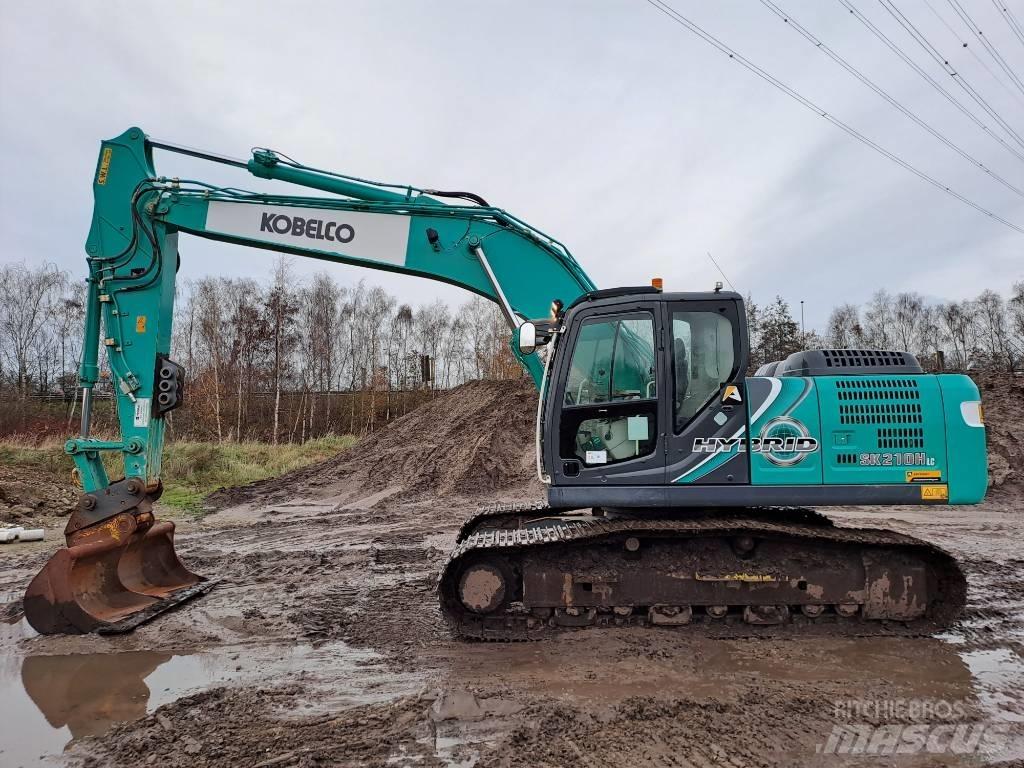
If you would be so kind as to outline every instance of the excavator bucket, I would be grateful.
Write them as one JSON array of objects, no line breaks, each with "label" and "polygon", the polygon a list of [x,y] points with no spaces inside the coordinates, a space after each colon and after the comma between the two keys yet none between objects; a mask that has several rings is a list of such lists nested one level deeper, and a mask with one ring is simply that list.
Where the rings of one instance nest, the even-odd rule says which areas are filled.
[{"label": "excavator bucket", "polygon": [[75,634],[93,632],[112,634],[126,632],[184,601],[208,591],[216,584],[193,573],[178,560],[173,541],[174,524],[168,521],[156,522],[150,513],[136,514],[124,512],[93,526],[66,534],[68,546],[56,553],[30,583],[23,600],[25,615],[32,627],[42,634]]}]

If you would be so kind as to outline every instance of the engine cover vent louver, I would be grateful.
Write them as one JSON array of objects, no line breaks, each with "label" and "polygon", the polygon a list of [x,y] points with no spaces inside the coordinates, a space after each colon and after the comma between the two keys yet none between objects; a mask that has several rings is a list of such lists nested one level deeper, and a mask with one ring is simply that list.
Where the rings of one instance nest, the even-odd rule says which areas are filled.
[{"label": "engine cover vent louver", "polygon": [[907,352],[886,350],[860,349],[830,349],[826,350],[808,350],[793,353],[776,366],[773,376],[823,376],[873,374],[922,374],[923,370],[913,355]]}]

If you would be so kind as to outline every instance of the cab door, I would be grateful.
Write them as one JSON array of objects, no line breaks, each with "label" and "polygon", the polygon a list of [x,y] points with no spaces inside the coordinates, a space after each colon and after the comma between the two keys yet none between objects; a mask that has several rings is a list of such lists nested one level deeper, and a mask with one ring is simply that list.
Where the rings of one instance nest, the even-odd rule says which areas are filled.
[{"label": "cab door", "polygon": [[746,450],[747,418],[745,375],[747,360],[745,316],[739,300],[724,295],[720,300],[691,300],[666,303],[666,355],[670,372],[669,417],[665,482],[669,484],[750,484],[749,455]]},{"label": "cab door", "polygon": [[664,476],[664,431],[658,397],[666,384],[662,338],[663,320],[658,303],[638,302],[581,310],[569,330],[568,351],[554,373],[552,427],[545,451],[551,456],[554,485],[662,485]]}]

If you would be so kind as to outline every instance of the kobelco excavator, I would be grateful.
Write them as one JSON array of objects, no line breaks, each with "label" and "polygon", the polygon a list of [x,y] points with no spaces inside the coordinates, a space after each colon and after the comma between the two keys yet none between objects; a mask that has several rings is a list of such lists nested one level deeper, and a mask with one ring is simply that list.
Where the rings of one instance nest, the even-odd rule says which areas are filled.
[{"label": "kobelco excavator", "polygon": [[[513,350],[538,384],[537,470],[548,491],[546,504],[493,504],[465,524],[438,583],[442,615],[462,638],[531,639],[569,627],[700,625],[706,631],[838,630],[859,633],[925,631],[951,622],[965,603],[965,579],[952,557],[924,541],[890,531],[835,526],[809,505],[971,505],[983,499],[987,485],[985,433],[978,390],[966,375],[927,375],[907,352],[853,349],[803,351],[747,375],[749,347],[742,297],[726,291],[666,292],[659,285],[598,290],[561,243],[472,193],[377,183],[307,166],[266,148],[240,160],[161,141],[133,128],[102,144],[93,184],[95,207],[86,246],[89,274],[81,384],[83,395],[81,435],[66,442],[84,491],[65,529],[67,543],[31,582],[23,602],[28,621],[41,633],[122,632],[208,589],[212,582],[188,571],[175,554],[172,523],[156,521],[165,419],[184,399],[185,370],[169,358],[179,234],[434,279],[457,285],[495,301],[509,323]],[[155,174],[153,150],[179,153],[325,193],[317,196],[267,194]],[[105,441],[90,436],[90,412],[100,344],[105,348],[116,393],[120,438]],[[111,482],[99,457],[110,450],[123,457],[124,477]]]}]

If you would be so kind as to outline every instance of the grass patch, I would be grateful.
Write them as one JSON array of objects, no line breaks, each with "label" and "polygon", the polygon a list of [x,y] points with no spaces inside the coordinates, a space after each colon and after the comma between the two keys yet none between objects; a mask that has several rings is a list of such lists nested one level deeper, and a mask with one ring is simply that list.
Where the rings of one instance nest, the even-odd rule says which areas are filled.
[{"label": "grass patch", "polygon": [[298,444],[273,444],[256,442],[233,443],[177,442],[169,444],[164,454],[162,472],[165,489],[161,501],[167,505],[195,513],[200,511],[203,498],[211,492],[220,488],[236,486],[277,476],[305,465],[326,459],[353,445],[357,439],[351,435],[337,436],[332,435]]},{"label": "grass patch", "polygon": [[[300,444],[273,444],[257,442],[229,443],[213,443],[185,441],[168,443],[164,450],[161,477],[165,488],[160,503],[193,514],[201,513],[204,496],[219,488],[236,486],[280,475],[305,465],[326,459],[353,445],[358,438],[350,435],[330,435]],[[63,443],[50,441],[34,446],[0,441],[0,464],[30,467],[58,482],[69,483],[73,462],[63,451]],[[115,479],[123,474],[118,453],[108,451],[103,457],[109,476]]]}]

